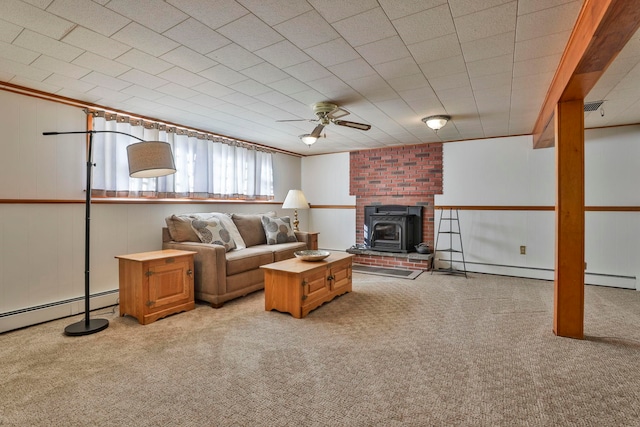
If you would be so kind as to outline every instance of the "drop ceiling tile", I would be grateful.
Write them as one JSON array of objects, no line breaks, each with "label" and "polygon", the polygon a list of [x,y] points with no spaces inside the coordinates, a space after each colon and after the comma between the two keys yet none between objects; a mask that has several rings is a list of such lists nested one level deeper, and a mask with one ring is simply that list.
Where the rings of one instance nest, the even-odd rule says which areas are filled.
[{"label": "drop ceiling tile", "polygon": [[427,62],[434,61],[451,57],[461,55],[462,51],[460,45],[457,35],[455,33],[413,44],[407,46],[417,63],[421,64]]},{"label": "drop ceiling tile", "polygon": [[377,74],[375,70],[363,59],[359,58],[351,61],[346,62],[333,66],[327,67],[331,72],[341,79],[348,80],[360,77]]},{"label": "drop ceiling tile", "polygon": [[272,65],[266,62],[263,62],[259,64],[245,69],[241,71],[241,73],[261,83],[268,85],[271,83],[290,77],[287,73]]},{"label": "drop ceiling tile", "polygon": [[303,82],[307,82],[330,76],[331,74],[327,69],[323,67],[315,61],[311,60],[304,63],[298,64],[284,69],[288,74],[294,77]]},{"label": "drop ceiling tile", "polygon": [[262,94],[256,96],[256,98],[262,101],[271,105],[281,105],[287,102],[291,102],[291,98],[279,92],[271,91],[266,93]]},{"label": "drop ceiling tile", "polygon": [[69,77],[74,79],[78,79],[90,73],[89,69],[72,64],[44,55],[40,55],[31,65],[37,68]]},{"label": "drop ceiling tile", "polygon": [[[328,99],[324,94],[314,89],[310,89],[305,91],[300,92],[290,95],[292,99],[299,102],[310,106],[317,102],[320,102]],[[313,113],[310,110],[306,117],[310,119],[313,117]]]},{"label": "drop ceiling tile", "polygon": [[90,52],[85,52],[72,62],[73,64],[105,74],[112,77],[116,77],[132,68],[130,67],[94,54]]},{"label": "drop ceiling tile", "polygon": [[336,39],[305,49],[305,52],[322,65],[326,67],[346,62],[360,57],[357,51],[350,46],[343,38],[337,38]]},{"label": "drop ceiling tile", "polygon": [[444,59],[424,63],[419,65],[420,68],[424,74],[428,79],[440,77],[453,74],[464,73],[468,71],[462,55],[451,57]]},{"label": "drop ceiling tile", "polygon": [[518,23],[516,33],[516,40],[519,41],[534,39],[548,35],[572,30],[580,9],[580,5],[575,3],[568,3],[566,4],[524,15],[518,16]]},{"label": "drop ceiling tile", "polygon": [[106,7],[156,32],[161,33],[187,19],[189,16],[164,1],[160,0],[146,0],[142,1],[118,0],[111,0],[106,5]]},{"label": "drop ceiling tile", "polygon": [[398,92],[404,100],[408,102],[412,101],[423,100],[430,102],[439,102],[436,95],[431,86],[425,86],[414,89],[405,91]]},{"label": "drop ceiling tile", "polygon": [[388,84],[396,91],[400,94],[404,91],[407,91],[424,87],[430,87],[428,82],[425,77],[422,73],[412,75],[399,77],[397,78],[387,79]]},{"label": "drop ceiling tile", "polygon": [[67,88],[63,88],[55,93],[60,96],[70,98],[76,100],[97,104],[100,100],[100,98],[95,96],[90,95],[84,92],[77,91],[73,89]]},{"label": "drop ceiling tile", "polygon": [[70,62],[79,56],[84,52],[83,50],[32,31],[25,29],[17,38],[13,44],[33,51],[47,54],[49,56],[65,61]]},{"label": "drop ceiling tile", "polygon": [[167,70],[173,67],[173,65],[160,59],[135,49],[131,49],[116,59],[119,62],[145,72],[155,75]]},{"label": "drop ceiling tile", "polygon": [[167,2],[193,17],[197,17],[200,22],[213,29],[216,29],[246,15],[248,11],[236,1],[232,0],[168,0]]},{"label": "drop ceiling tile", "polygon": [[484,90],[499,87],[507,88],[509,91],[511,88],[512,72],[504,72],[506,73],[488,75],[471,78],[471,84],[474,91],[480,90]]},{"label": "drop ceiling tile", "polygon": [[164,35],[181,44],[188,47],[201,54],[207,54],[216,50],[230,43],[228,39],[195,19],[191,18],[163,33]]},{"label": "drop ceiling tile", "polygon": [[159,98],[163,96],[163,94],[152,89],[135,84],[128,87],[121,90],[122,93],[125,93],[137,98],[143,99],[147,101],[154,101]]},{"label": "drop ceiling tile", "polygon": [[190,101],[195,104],[209,108],[216,107],[223,104],[225,102],[218,98],[203,94],[199,94],[192,98],[190,98]]},{"label": "drop ceiling tile", "polygon": [[199,75],[207,79],[221,84],[226,86],[240,82],[248,79],[245,75],[232,69],[220,64],[199,73]]},{"label": "drop ceiling tile", "polygon": [[259,64],[263,62],[261,58],[257,56],[236,44],[231,44],[219,49],[206,56],[225,65],[237,71],[245,69]]},{"label": "drop ceiling tile", "polygon": [[159,87],[154,90],[164,94],[174,97],[182,99],[187,99],[191,98],[200,94],[199,92],[189,89],[186,87],[176,83],[171,82],[165,85]]},{"label": "drop ceiling tile", "polygon": [[0,42],[0,57],[27,65],[31,64],[34,60],[41,55],[37,52],[7,43],[3,42]]},{"label": "drop ceiling tile", "polygon": [[178,67],[173,67],[157,75],[159,77],[169,81],[177,83],[185,87],[192,87],[206,82],[205,78],[199,75],[190,72],[182,68]]},{"label": "drop ceiling tile", "polygon": [[0,41],[8,43],[12,43],[25,28],[0,19]]},{"label": "drop ceiling tile", "polygon": [[53,0],[23,0],[23,1],[44,10],[52,1]]},{"label": "drop ceiling tile", "polygon": [[535,58],[544,57],[554,54],[561,54],[564,50],[565,45],[571,32],[563,32],[524,41],[516,42],[515,47],[515,53],[514,60],[517,62]]},{"label": "drop ceiling tile", "polygon": [[401,39],[397,35],[368,44],[360,46],[356,49],[360,54],[369,64],[373,65],[407,57],[411,55],[409,51]]},{"label": "drop ceiling tile", "polygon": [[19,0],[4,0],[2,4],[2,20],[7,21],[11,23],[31,30],[55,39],[59,40],[76,25],[51,13],[46,12],[36,7],[23,2]]},{"label": "drop ceiling tile", "polygon": [[447,4],[435,7],[418,13],[394,20],[393,23],[398,33],[407,45],[433,39],[454,33],[456,29]]},{"label": "drop ceiling tile", "polygon": [[513,67],[513,53],[509,53],[501,56],[484,59],[466,63],[468,72],[471,77],[476,77],[503,72],[512,71]]},{"label": "drop ceiling tile", "polygon": [[119,41],[154,56],[160,56],[179,46],[176,42],[134,22],[132,22],[114,34],[111,38]]},{"label": "drop ceiling tile", "polygon": [[406,58],[400,59],[380,64],[374,66],[375,69],[383,78],[388,79],[411,75],[421,71],[417,64],[416,64],[411,56]]},{"label": "drop ceiling tile", "polygon": [[271,88],[263,84],[251,79],[246,79],[246,80],[233,84],[229,85],[229,87],[243,94],[250,96],[254,96],[271,91]]},{"label": "drop ceiling tile", "polygon": [[352,90],[346,83],[339,78],[335,76],[329,76],[327,77],[308,82],[308,85],[317,91],[325,95],[325,98],[332,98],[334,94],[338,94],[343,97],[348,95]]},{"label": "drop ceiling tile", "polygon": [[1,78],[0,80],[9,82],[16,85],[35,89],[44,92],[51,93],[55,93],[62,89],[60,86],[58,86],[42,83],[42,82],[19,77],[10,78],[12,74],[1,74],[2,72],[0,70],[0,76],[5,76],[5,78]]},{"label": "drop ceiling tile", "polygon": [[377,8],[370,10],[334,23],[333,26],[342,36],[346,40],[354,47],[360,46],[390,37],[397,35],[396,31],[391,23],[381,8]]},{"label": "drop ceiling tile", "polygon": [[132,85],[130,83],[96,71],[93,71],[81,78],[82,81],[115,91],[120,91]]},{"label": "drop ceiling tile", "polygon": [[102,87],[96,87],[86,92],[87,95],[99,98],[98,102],[102,105],[106,104],[110,104],[114,102],[122,102],[130,98],[131,96],[123,93],[106,88]]},{"label": "drop ceiling tile", "polygon": [[445,88],[433,88],[438,97],[447,109],[447,104],[460,103],[475,103],[470,83],[464,84],[464,76],[458,76],[458,81],[455,77],[449,81],[445,81],[441,82]]},{"label": "drop ceiling tile", "polygon": [[332,26],[331,26],[314,10],[308,12],[274,26],[274,29],[295,45],[304,50],[327,42],[336,39],[339,35]]},{"label": "drop ceiling tile", "polygon": [[[235,92],[235,93],[222,97],[224,101],[237,106],[244,106],[252,104],[256,102],[255,98],[241,93]],[[244,118],[247,118],[246,114]]]},{"label": "drop ceiling tile", "polygon": [[145,72],[136,69],[132,69],[119,76],[120,79],[136,84],[149,89],[154,89],[168,83],[166,80],[160,78]]},{"label": "drop ceiling tile", "polygon": [[80,22],[85,27],[105,36],[109,37],[129,23],[130,20],[117,13],[91,1],[79,0],[56,0],[47,8],[47,12],[51,13],[74,22]]},{"label": "drop ceiling tile", "polygon": [[255,51],[254,53],[266,61],[280,68],[282,68],[305,62],[311,59],[309,56],[297,47],[287,40],[281,41],[265,48]]},{"label": "drop ceiling tile", "polygon": [[30,66],[6,59],[0,57],[0,71],[8,74],[21,76],[22,78],[41,82],[45,80],[51,73],[50,71],[41,70],[41,69]]},{"label": "drop ceiling tile", "polygon": [[234,90],[226,87],[217,83],[209,81],[197,86],[191,88],[204,94],[209,95],[216,98],[220,98],[235,92]]},{"label": "drop ceiling tile", "polygon": [[287,78],[270,83],[268,87],[287,95],[304,91],[310,88],[307,84],[301,82],[293,77],[287,77]]},{"label": "drop ceiling tile", "polygon": [[504,55],[513,53],[514,49],[514,31],[493,36],[482,39],[476,40],[462,44],[463,54],[466,62],[471,62],[489,58],[498,57]]},{"label": "drop ceiling tile", "polygon": [[187,70],[194,73],[197,73],[217,65],[217,62],[188,48],[184,46],[179,46],[179,47],[161,56],[160,59],[164,60]]},{"label": "drop ceiling tile", "polygon": [[110,59],[114,59],[131,49],[131,47],[127,45],[108,38],[97,33],[80,26],[75,27],[62,41],[69,44]]},{"label": "drop ceiling tile", "polygon": [[243,6],[269,25],[273,26],[302,14],[313,9],[306,0],[238,0]]},{"label": "drop ceiling tile", "polygon": [[518,14],[523,15],[528,14],[546,9],[552,8],[566,3],[575,3],[579,4],[583,2],[580,1],[572,0],[518,0]]},{"label": "drop ceiling tile", "polygon": [[457,30],[459,41],[463,43],[488,37],[508,32],[514,32],[516,27],[517,1],[459,17],[454,20]]},{"label": "drop ceiling tile", "polygon": [[552,71],[553,71],[557,68],[562,54],[555,54],[547,56],[515,62],[513,65],[513,77],[519,77]]},{"label": "drop ceiling tile", "polygon": [[328,23],[333,23],[344,19],[378,7],[378,2],[375,0],[368,0],[350,1],[346,2],[342,0],[309,0],[309,2],[323,17]]},{"label": "drop ceiling tile", "polygon": [[442,90],[458,88],[463,87],[470,87],[470,82],[467,73],[457,73],[429,79],[430,84],[436,93],[440,94]]},{"label": "drop ceiling tile", "polygon": [[44,82],[45,83],[61,87],[66,90],[70,90],[82,93],[87,92],[96,86],[90,83],[83,82],[75,78],[59,74],[54,73],[45,79]]},{"label": "drop ceiling tile", "polygon": [[518,3],[512,0],[450,0],[449,3],[453,16],[458,17],[475,13],[511,2]]},{"label": "drop ceiling tile", "polygon": [[218,29],[218,32],[239,45],[252,52],[263,48],[283,40],[282,36],[255,16],[248,14]]},{"label": "drop ceiling tile", "polygon": [[380,0],[379,2],[389,19],[393,20],[417,13],[438,6],[447,4],[447,0],[404,0],[400,1],[394,0]]},{"label": "drop ceiling tile", "polygon": [[155,102],[144,99],[132,97],[122,102],[125,107],[131,107],[129,108],[122,108],[125,110],[142,111],[146,111],[151,112],[155,111],[158,105]]}]

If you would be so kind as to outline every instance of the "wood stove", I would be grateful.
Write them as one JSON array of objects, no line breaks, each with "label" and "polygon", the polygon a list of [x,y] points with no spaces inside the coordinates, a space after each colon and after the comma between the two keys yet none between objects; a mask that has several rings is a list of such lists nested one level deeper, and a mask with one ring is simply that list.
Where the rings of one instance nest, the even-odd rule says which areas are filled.
[{"label": "wood stove", "polygon": [[364,243],[367,248],[379,251],[405,253],[414,251],[416,245],[422,241],[422,206],[382,205],[376,205],[372,206],[365,206],[364,237]]}]

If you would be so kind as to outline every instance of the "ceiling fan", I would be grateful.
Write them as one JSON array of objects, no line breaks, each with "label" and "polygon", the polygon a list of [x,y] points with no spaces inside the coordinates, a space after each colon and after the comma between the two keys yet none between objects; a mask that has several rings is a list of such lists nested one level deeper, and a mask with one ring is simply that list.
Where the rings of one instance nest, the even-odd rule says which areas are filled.
[{"label": "ceiling fan", "polygon": [[350,114],[347,110],[339,107],[335,104],[326,102],[318,102],[311,106],[317,118],[315,119],[301,119],[277,120],[277,122],[306,121],[315,122],[319,123],[310,134],[304,134],[299,136],[302,141],[309,146],[316,142],[325,126],[326,126],[332,123],[336,125],[348,127],[365,131],[370,129],[371,125],[343,120],[339,120],[340,118]]}]

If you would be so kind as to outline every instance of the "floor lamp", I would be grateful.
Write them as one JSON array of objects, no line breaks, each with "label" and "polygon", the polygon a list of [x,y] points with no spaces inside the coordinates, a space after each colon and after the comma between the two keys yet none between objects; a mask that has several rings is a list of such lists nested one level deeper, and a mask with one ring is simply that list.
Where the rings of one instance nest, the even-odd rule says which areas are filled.
[{"label": "floor lamp", "polygon": [[85,316],[84,320],[71,324],[65,328],[64,333],[70,336],[79,336],[92,334],[106,329],[109,324],[108,319],[90,319],[90,219],[93,163],[93,135],[97,133],[113,133],[125,135],[143,142],[128,145],[127,150],[130,176],[136,178],[147,178],[168,175],[176,172],[174,161],[170,145],[166,142],[156,141],[147,142],[140,138],[123,132],[115,131],[100,131],[90,130],[88,131],[56,132],[43,132],[44,135],[89,134],[89,140],[87,151],[86,175],[85,228]]}]

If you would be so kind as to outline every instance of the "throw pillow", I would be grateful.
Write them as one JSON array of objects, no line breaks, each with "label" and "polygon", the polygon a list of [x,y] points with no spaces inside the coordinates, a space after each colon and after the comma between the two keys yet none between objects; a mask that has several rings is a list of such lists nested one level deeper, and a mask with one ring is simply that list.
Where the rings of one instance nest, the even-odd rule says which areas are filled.
[{"label": "throw pillow", "polygon": [[268,212],[264,214],[232,214],[232,219],[236,226],[245,243],[246,247],[249,247],[267,243],[264,230],[261,221],[262,216],[274,217],[276,212]]},{"label": "throw pillow", "polygon": [[192,230],[191,223],[196,216],[193,214],[183,214],[179,215],[172,215],[164,218],[172,240],[176,242],[199,242],[200,240],[196,233]]},{"label": "throw pillow", "polygon": [[279,218],[275,217],[262,216],[262,222],[268,245],[278,244],[290,242],[297,242],[295,234],[293,231],[289,217],[283,217]]},{"label": "throw pillow", "polygon": [[216,244],[224,246],[226,253],[236,247],[235,243],[230,234],[221,221],[214,217],[207,220],[199,219],[195,219],[190,223],[193,229],[200,239],[202,243]]},{"label": "throw pillow", "polygon": [[232,219],[230,214],[224,213],[213,212],[208,214],[200,214],[199,217],[204,220],[208,220],[212,218],[215,218],[220,221],[229,233],[232,239],[235,243],[235,249],[243,249],[247,247],[238,229]]}]

